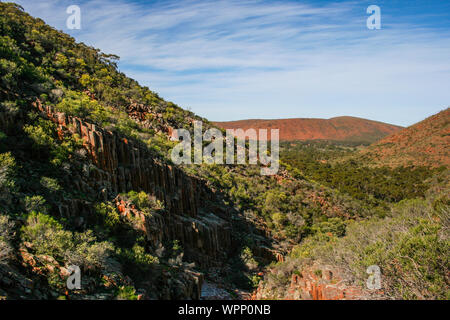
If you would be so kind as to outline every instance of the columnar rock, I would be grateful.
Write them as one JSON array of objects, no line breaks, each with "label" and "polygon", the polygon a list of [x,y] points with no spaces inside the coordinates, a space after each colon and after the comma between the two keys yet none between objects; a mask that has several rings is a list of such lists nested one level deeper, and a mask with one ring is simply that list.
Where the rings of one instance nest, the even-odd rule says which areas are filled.
[{"label": "columnar rock", "polygon": [[[203,266],[221,262],[231,248],[231,234],[230,213],[225,206],[218,206],[219,198],[206,184],[203,180],[188,175],[178,167],[167,164],[149,151],[147,147],[138,141],[126,138],[115,132],[109,131],[81,119],[58,112],[51,106],[44,106],[38,101],[33,105],[59,126],[58,130],[63,132],[68,130],[81,138],[89,160],[89,165],[85,165],[85,177],[77,177],[71,180],[74,188],[86,193],[95,193],[100,200],[107,198],[111,199],[120,193],[131,191],[145,191],[164,203],[166,212],[163,216],[156,214],[144,221],[144,226],[148,239],[156,242],[164,240],[181,240],[187,256]],[[65,215],[78,216],[84,206],[77,202],[73,202],[69,205],[60,206]]]},{"label": "columnar rock", "polygon": [[299,300],[356,300],[379,299],[383,298],[383,290],[369,290],[348,280],[343,271],[331,266],[323,265],[316,263],[312,264],[314,265],[304,266],[302,270],[291,274],[290,285],[286,288],[275,288],[270,284],[266,282],[261,282],[257,289],[254,293],[252,299],[276,299]]}]

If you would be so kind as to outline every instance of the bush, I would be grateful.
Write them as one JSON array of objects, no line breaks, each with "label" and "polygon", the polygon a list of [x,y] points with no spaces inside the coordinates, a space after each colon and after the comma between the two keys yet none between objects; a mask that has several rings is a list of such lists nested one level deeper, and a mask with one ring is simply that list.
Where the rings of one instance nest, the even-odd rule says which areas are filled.
[{"label": "bush", "polygon": [[69,115],[75,116],[83,118],[88,118],[99,124],[103,124],[110,120],[112,116],[112,111],[108,108],[103,107],[98,101],[92,99],[85,94],[69,90],[66,93],[66,95],[60,103],[58,103],[56,107],[58,111],[65,113]]},{"label": "bush", "polygon": [[244,247],[242,250],[240,257],[242,261],[247,267],[249,270],[253,270],[257,268],[258,267],[258,263],[254,258],[254,257],[253,253],[249,247]]},{"label": "bush", "polygon": [[150,254],[145,252],[145,248],[137,244],[136,244],[130,249],[127,248],[123,249],[119,248],[118,251],[119,256],[128,264],[137,267],[140,271],[144,272],[149,270],[154,263],[159,263],[159,258],[155,257]]},{"label": "bush", "polygon": [[104,225],[111,231],[113,232],[118,230],[120,226],[120,216],[116,209],[112,204],[108,203],[100,203],[95,206],[96,211],[99,215],[103,221]]},{"label": "bush", "polygon": [[13,250],[11,244],[12,239],[13,241],[14,235],[14,222],[10,221],[8,217],[0,214],[0,263],[6,263],[9,259],[11,255]]},{"label": "bush", "polygon": [[57,192],[61,190],[61,186],[59,185],[57,180],[53,178],[47,177],[42,177],[40,181],[41,185],[50,192],[53,193]]},{"label": "bush", "polygon": [[41,212],[45,214],[49,211],[49,207],[50,206],[46,205],[46,201],[42,196],[38,195],[36,196],[26,196],[24,202],[25,202],[24,206],[27,213],[30,213],[34,211],[37,212]]},{"label": "bush", "polygon": [[100,270],[104,269],[107,263],[107,260],[114,248],[109,242],[96,242],[96,238],[93,234],[91,230],[89,230],[83,233],[74,233],[74,242],[72,248],[66,254],[66,259],[69,264],[76,265],[85,270]]},{"label": "bush", "polygon": [[32,247],[36,254],[42,254],[51,256],[67,265],[76,265],[85,270],[90,270],[97,271],[104,268],[109,252],[113,250],[113,246],[109,243],[105,242],[97,242],[91,230],[81,233],[75,233],[64,230],[62,225],[53,218],[45,214],[33,212],[27,217],[26,224],[21,230],[23,240],[31,242]]},{"label": "bush", "polygon": [[[57,127],[52,121],[39,118],[34,125],[25,125],[24,130],[34,142],[34,148],[46,153],[50,153],[53,159],[50,161],[55,165],[59,165],[70,158],[75,152],[75,151],[81,147],[82,143],[77,135],[66,136],[59,140],[55,137],[58,137],[57,132]],[[35,117],[32,113],[31,117]]]},{"label": "bush", "polygon": [[46,120],[39,118],[35,125],[25,125],[24,130],[34,142],[38,147],[51,147],[56,143],[54,138],[56,130],[56,125],[52,122],[50,120]]},{"label": "bush", "polygon": [[62,225],[58,223],[55,219],[45,214],[33,212],[28,217],[25,225],[21,230],[23,239],[32,243],[34,251],[38,254],[44,254],[52,256],[57,259],[63,259],[64,255],[65,249],[70,247],[72,241],[70,232],[63,230]]},{"label": "bush", "polygon": [[14,182],[11,176],[13,174],[15,166],[15,161],[13,157],[12,157],[10,153],[2,153],[4,154],[0,154],[0,190],[3,194],[3,192],[7,192],[13,188],[14,188]]},{"label": "bush", "polygon": [[148,194],[143,191],[140,192],[130,191],[125,196],[128,200],[136,206],[139,210],[150,213],[151,211],[164,209],[164,206],[162,202],[158,200],[153,196],[148,195]]},{"label": "bush", "polygon": [[[449,299],[449,256],[450,246],[448,226],[450,221],[450,208],[445,201],[440,201],[439,210],[435,209],[432,204],[425,200],[416,200],[401,201],[392,210],[391,216],[383,219],[375,218],[365,221],[349,223],[345,237],[338,238],[332,234],[318,232],[313,236],[306,239],[299,245],[294,248],[286,262],[276,265],[275,270],[285,270],[288,274],[302,268],[310,261],[317,261],[326,265],[330,265],[343,271],[354,284],[364,286],[368,276],[366,272],[367,267],[371,265],[377,265],[381,268],[383,290],[387,297],[399,299]],[[265,279],[271,282],[274,287],[284,288],[285,282],[278,282],[273,279]]]},{"label": "bush", "polygon": [[120,286],[116,294],[116,299],[121,300],[137,300],[138,298],[137,294],[136,296],[136,291],[134,287],[130,286]]},{"label": "bush", "polygon": [[313,226],[312,230],[316,232],[326,233],[330,233],[336,236],[340,237],[344,235],[346,227],[344,222],[341,218],[335,217],[327,219],[327,221],[320,222]]}]

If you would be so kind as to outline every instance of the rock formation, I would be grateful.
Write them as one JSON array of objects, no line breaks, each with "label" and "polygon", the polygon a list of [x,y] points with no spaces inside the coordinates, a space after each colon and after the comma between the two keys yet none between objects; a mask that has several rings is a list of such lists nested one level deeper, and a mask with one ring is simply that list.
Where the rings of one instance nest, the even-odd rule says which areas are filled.
[{"label": "rock formation", "polygon": [[[231,227],[231,207],[216,205],[221,202],[220,195],[214,193],[201,179],[189,176],[181,169],[170,165],[159,159],[144,146],[137,141],[125,138],[118,134],[98,127],[79,118],[55,111],[53,107],[42,105],[38,100],[34,105],[48,118],[56,123],[59,131],[63,132],[69,130],[71,134],[76,134],[82,139],[90,164],[85,170],[85,176],[71,177],[71,183],[75,189],[81,192],[90,194],[95,193],[99,199],[103,200],[131,190],[142,191],[151,194],[164,203],[166,210],[164,215],[155,214],[143,222],[147,237],[155,243],[165,240],[179,240],[186,250],[186,257],[193,260],[200,265],[207,266],[223,262],[232,246]],[[60,205],[60,213],[64,216],[82,216],[89,213],[89,209],[80,202],[73,201],[68,204]],[[127,204],[119,199],[118,207],[122,206],[122,210],[133,210],[123,207]]]},{"label": "rock formation", "polygon": [[318,264],[314,264],[301,271],[290,274],[290,282],[288,288],[282,288],[281,294],[277,292],[266,283],[261,282],[260,285],[253,294],[252,299],[270,299],[274,298],[278,299],[295,300],[361,300],[382,298],[382,291],[369,291],[360,286],[348,283],[345,278],[342,271],[332,267]]}]

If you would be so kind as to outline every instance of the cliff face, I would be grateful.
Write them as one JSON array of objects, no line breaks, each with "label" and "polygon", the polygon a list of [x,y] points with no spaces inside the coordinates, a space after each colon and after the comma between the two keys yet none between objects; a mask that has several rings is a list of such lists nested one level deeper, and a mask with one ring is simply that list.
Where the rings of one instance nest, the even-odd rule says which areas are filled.
[{"label": "cliff face", "polygon": [[[267,230],[248,222],[237,214],[234,208],[224,203],[224,196],[198,177],[190,176],[181,169],[166,163],[140,142],[125,138],[118,133],[101,128],[82,119],[58,112],[51,106],[45,106],[37,99],[31,106],[44,118],[56,123],[58,137],[75,136],[79,137],[83,147],[77,151],[77,156],[64,163],[62,170],[68,174],[61,177],[61,184],[73,189],[70,197],[57,197],[52,203],[52,214],[66,219],[75,230],[85,230],[91,228],[90,224],[98,213],[94,203],[107,201],[113,203],[120,214],[122,222],[131,221],[134,229],[146,237],[149,251],[157,254],[161,244],[178,240],[184,252],[183,262],[168,263],[176,271],[175,275],[156,265],[151,273],[143,275],[143,279],[131,279],[122,265],[115,263],[105,265],[103,276],[107,287],[136,286],[140,299],[200,299],[204,275],[193,270],[191,262],[205,270],[213,270],[212,281],[224,282],[219,273],[230,272],[231,264],[242,244],[239,239],[244,235],[253,234],[255,240],[252,249],[261,261],[269,262],[281,256],[279,252],[273,248]],[[56,298],[59,293],[50,291],[45,281],[50,273],[55,273],[62,279],[67,276],[64,264],[56,262],[54,257],[36,254],[34,248],[26,244],[21,245],[11,265],[0,265],[0,297],[32,299],[45,299]],[[150,213],[141,211],[120,193],[145,191],[164,203],[164,209]],[[0,112],[0,123],[3,131],[10,135],[21,134],[21,128],[25,123],[27,109],[13,115],[7,112]],[[69,297],[76,299],[114,299],[113,293],[106,295],[98,293],[89,283],[95,280],[86,275],[82,287],[90,289],[76,297]]]},{"label": "cliff face", "polygon": [[[84,175],[70,177],[73,187],[83,193],[96,194],[99,199],[111,199],[119,193],[131,191],[145,191],[164,203],[166,210],[164,215],[156,214],[144,219],[143,224],[147,237],[156,244],[164,240],[179,240],[185,249],[186,257],[203,266],[210,266],[224,261],[228,252],[232,249],[231,222],[231,208],[217,205],[221,201],[220,196],[209,189],[202,180],[187,175],[179,168],[163,163],[142,146],[135,142],[128,140],[113,132],[105,130],[83,120],[57,112],[51,106],[43,106],[38,100],[34,105],[47,117],[56,123],[61,134],[68,130],[72,134],[77,134],[82,140],[90,164],[85,166]],[[68,203],[62,204],[59,209],[62,216],[83,218],[91,210],[80,201],[73,200]],[[118,201],[118,208],[123,212],[130,209],[128,203]]]}]

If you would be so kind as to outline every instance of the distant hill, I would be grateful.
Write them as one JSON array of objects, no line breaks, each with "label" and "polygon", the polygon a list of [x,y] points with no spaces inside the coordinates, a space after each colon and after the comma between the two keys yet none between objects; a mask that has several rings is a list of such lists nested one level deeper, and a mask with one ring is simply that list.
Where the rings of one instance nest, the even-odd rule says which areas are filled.
[{"label": "distant hill", "polygon": [[372,143],[402,129],[402,127],[375,121],[354,117],[343,116],[329,119],[298,118],[288,119],[266,120],[254,119],[256,120],[245,120],[225,122],[214,122],[214,124],[225,129],[236,129],[241,128],[245,130],[250,128],[259,129],[280,129],[280,140],[288,141],[303,140],[329,140],[355,142],[368,143]]},{"label": "distant hill", "polygon": [[444,165],[449,167],[450,163],[450,107],[418,123],[404,129],[385,138],[366,149],[362,150],[361,153],[364,160],[374,163],[376,165],[388,165],[392,167],[406,165],[422,165],[436,167]]}]

